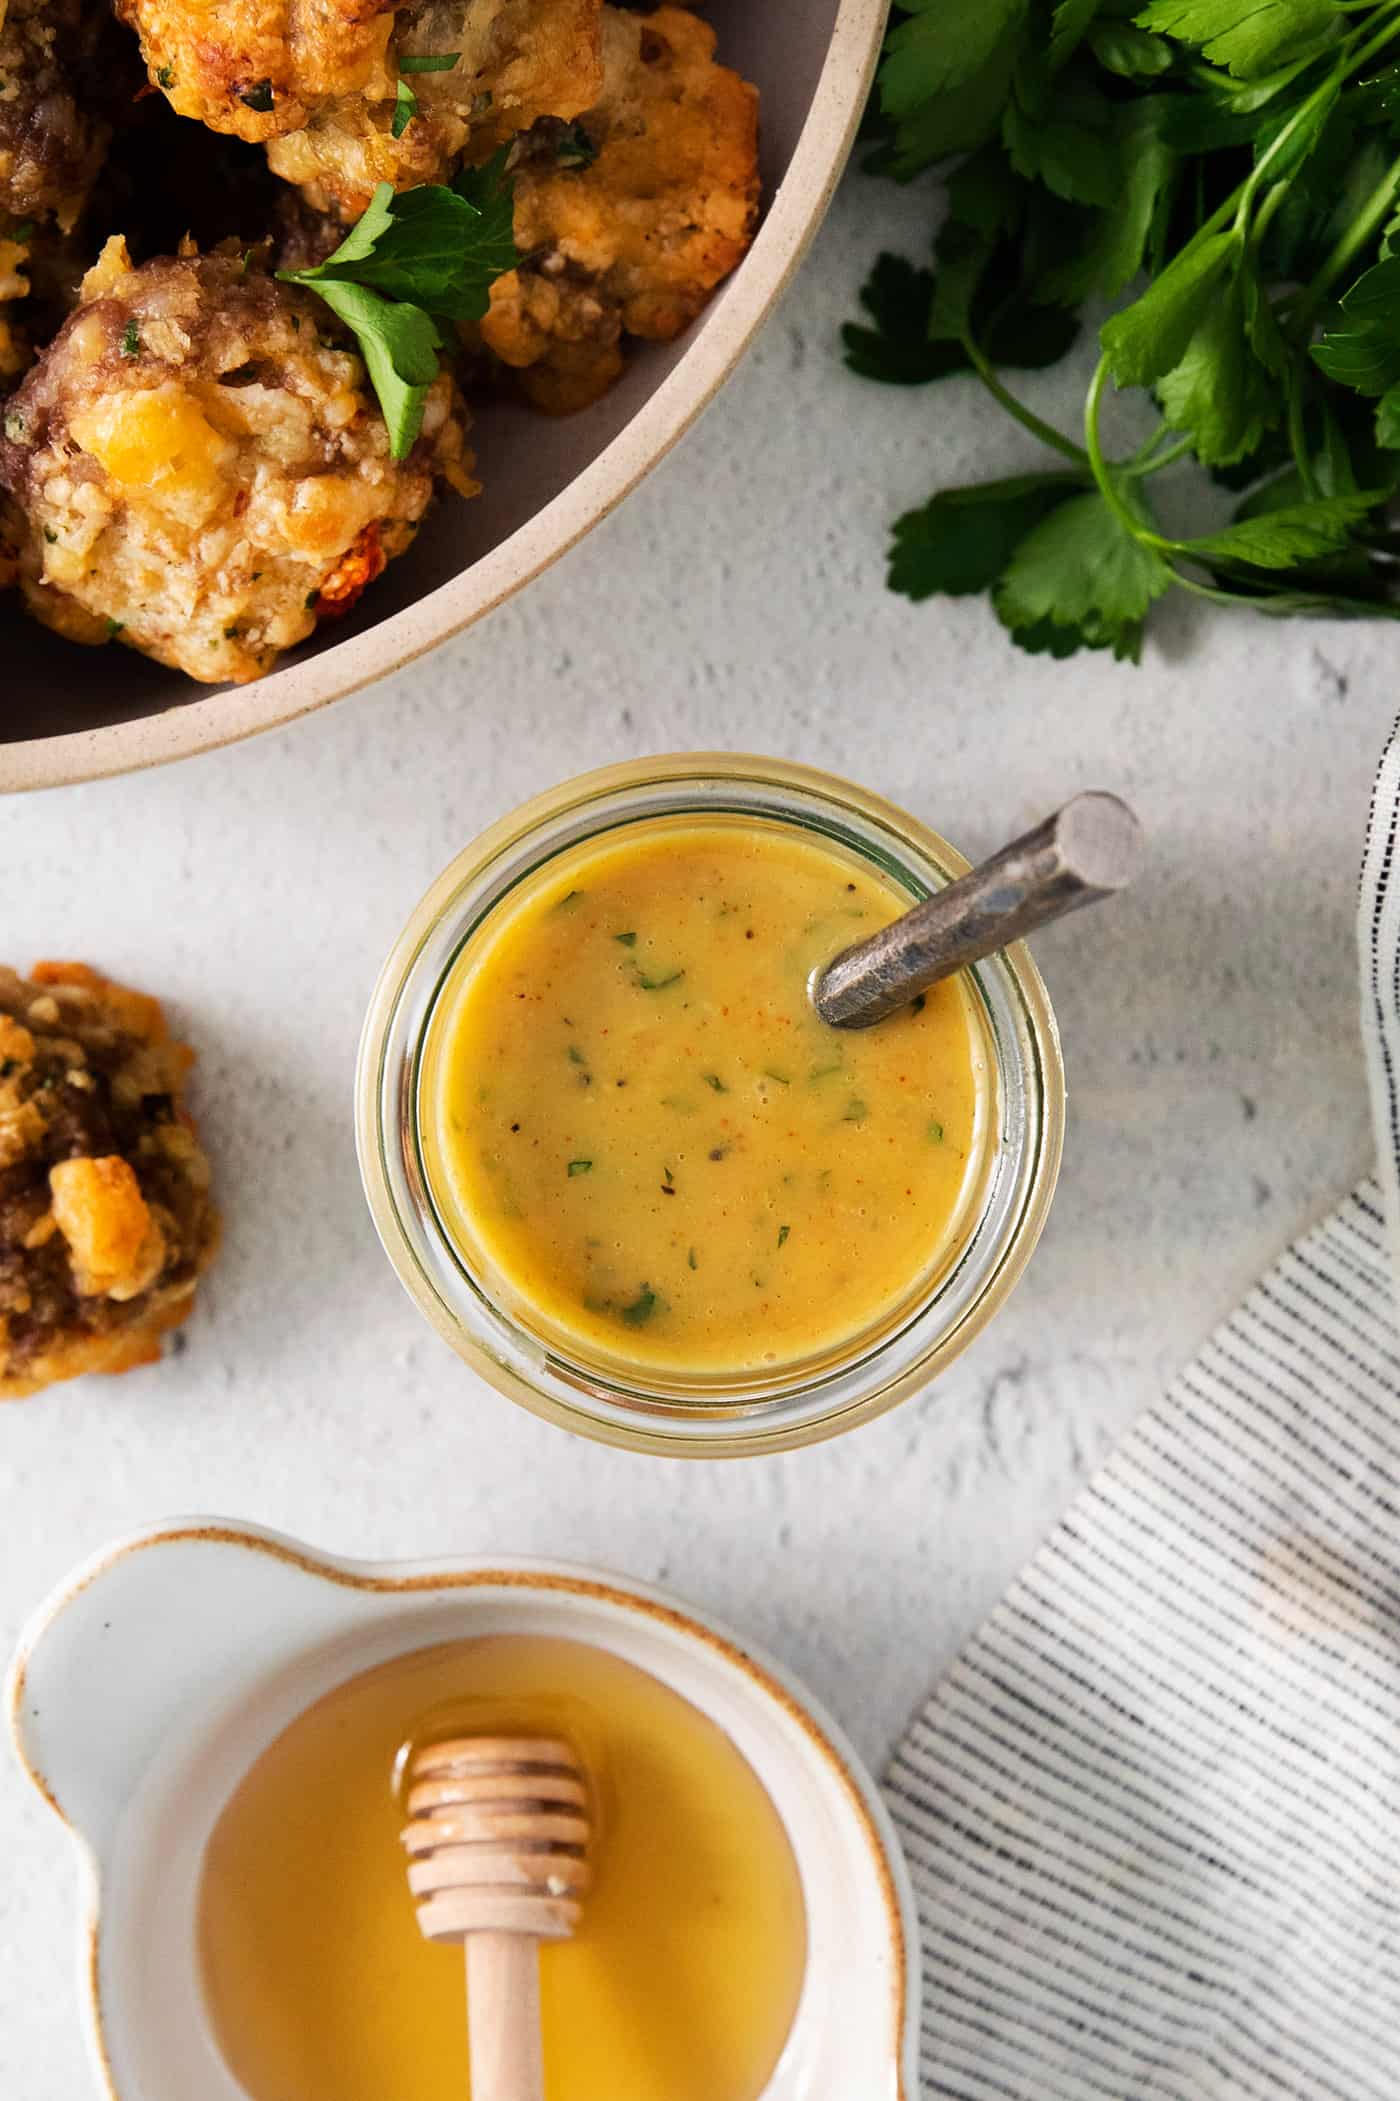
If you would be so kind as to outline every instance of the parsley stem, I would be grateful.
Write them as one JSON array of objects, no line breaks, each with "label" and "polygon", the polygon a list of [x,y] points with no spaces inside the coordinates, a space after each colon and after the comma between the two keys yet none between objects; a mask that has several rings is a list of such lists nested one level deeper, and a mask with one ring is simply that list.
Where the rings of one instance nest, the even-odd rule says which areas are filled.
[{"label": "parsley stem", "polygon": [[1109,377],[1109,362],[1106,355],[1101,355],[1090,384],[1085,407],[1085,430],[1088,461],[1106,505],[1124,532],[1137,541],[1163,551],[1172,544],[1144,527],[1124,501],[1109,463],[1104,456],[1099,426],[1104,385]]},{"label": "parsley stem", "polygon": [[1307,285],[1290,321],[1302,337],[1309,333],[1316,313],[1331,287],[1370,239],[1392,206],[1400,179],[1400,158],[1396,159],[1370,194],[1357,215],[1329,252],[1322,265]]},{"label": "parsley stem", "polygon": [[1045,445],[1080,467],[1090,464],[1089,454],[1030,410],[1004,387],[990,363],[967,332],[961,338],[962,345],[983,385],[1008,414]]},{"label": "parsley stem", "polygon": [[1164,424],[1136,457],[1120,465],[1119,472],[1125,478],[1139,479],[1154,475],[1194,451],[1196,441],[1194,433],[1179,436],[1162,451],[1155,449],[1172,435],[1170,427]]},{"label": "parsley stem", "polygon": [[1320,494],[1306,435],[1303,392],[1297,362],[1289,360],[1285,382],[1287,400],[1289,441],[1305,497],[1309,501],[1316,499]]}]

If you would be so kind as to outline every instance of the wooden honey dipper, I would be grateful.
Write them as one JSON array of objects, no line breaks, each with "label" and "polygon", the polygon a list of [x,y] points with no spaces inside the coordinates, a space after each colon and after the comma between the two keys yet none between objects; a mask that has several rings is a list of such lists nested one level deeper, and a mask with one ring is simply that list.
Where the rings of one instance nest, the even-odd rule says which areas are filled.
[{"label": "wooden honey dipper", "polygon": [[553,1738],[479,1737],[440,1742],[415,1749],[408,1763],[408,1824],[401,1837],[410,1858],[408,1877],[421,1930],[428,1940],[466,1944],[472,2101],[544,2101],[537,1942],[571,1937],[589,1880],[590,1799],[577,1756],[566,1742]]}]

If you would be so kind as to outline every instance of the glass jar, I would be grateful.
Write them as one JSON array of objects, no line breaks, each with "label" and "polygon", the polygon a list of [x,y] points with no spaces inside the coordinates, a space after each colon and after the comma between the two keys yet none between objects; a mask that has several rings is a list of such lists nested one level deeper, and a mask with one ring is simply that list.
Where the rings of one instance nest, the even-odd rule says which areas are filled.
[{"label": "glass jar", "polygon": [[1043,984],[1024,946],[1016,945],[968,973],[989,1054],[993,1087],[981,1178],[955,1248],[882,1326],[812,1360],[715,1383],[590,1362],[587,1351],[533,1333],[527,1315],[473,1269],[449,1233],[424,1157],[424,1053],[457,959],[493,908],[567,850],[644,819],[724,815],[787,825],[864,859],[916,901],[965,872],[968,863],[938,835],[885,801],[839,778],[778,760],[720,753],[644,759],[590,773],[541,796],[491,827],[448,868],[418,906],[384,968],[367,1016],[357,1075],[357,1139],[362,1176],[376,1228],[399,1277],[428,1319],[476,1371],[510,1397],[564,1427],[629,1448],[667,1455],[714,1457],[764,1453],[812,1442],[867,1420],[925,1386],[988,1322],[1016,1282],[1042,1230],[1058,1173],[1066,1095],[1057,1030]]}]

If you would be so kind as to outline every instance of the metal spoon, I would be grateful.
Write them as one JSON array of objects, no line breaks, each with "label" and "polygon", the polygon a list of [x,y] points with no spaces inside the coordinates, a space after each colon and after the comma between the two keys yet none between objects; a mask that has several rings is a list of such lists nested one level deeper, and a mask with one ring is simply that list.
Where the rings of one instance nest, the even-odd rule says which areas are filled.
[{"label": "metal spoon", "polygon": [[841,953],[813,977],[810,992],[819,1017],[834,1027],[866,1028],[887,1018],[937,982],[1076,909],[1118,892],[1133,878],[1140,856],[1142,830],[1132,810],[1112,793],[1088,792],[1078,795],[1040,825],[875,934]]}]

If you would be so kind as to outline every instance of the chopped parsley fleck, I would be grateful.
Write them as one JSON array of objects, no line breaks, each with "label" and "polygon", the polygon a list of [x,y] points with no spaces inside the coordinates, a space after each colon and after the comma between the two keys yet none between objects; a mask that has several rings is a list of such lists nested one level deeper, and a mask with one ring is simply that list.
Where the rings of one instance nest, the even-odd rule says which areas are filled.
[{"label": "chopped parsley fleck", "polygon": [[236,622],[225,626],[223,630],[224,638],[229,640],[236,639],[240,633],[240,627]]},{"label": "chopped parsley fleck", "polygon": [[257,113],[268,113],[274,109],[274,98],[270,79],[264,79],[239,93],[238,99],[248,108]]},{"label": "chopped parsley fleck", "polygon": [[121,343],[121,353],[124,358],[135,359],[141,354],[141,340],[138,327],[134,318],[129,318],[126,323]]},{"label": "chopped parsley fleck", "polygon": [[592,1172],[593,1163],[592,1159],[576,1159],[569,1162],[567,1171],[570,1178]]},{"label": "chopped parsley fleck", "polygon": [[777,1244],[779,1248],[783,1247],[790,1235],[790,1225],[784,1224],[779,1228]]},{"label": "chopped parsley fleck", "polygon": [[105,633],[107,639],[112,639],[124,631],[125,623],[108,616],[105,622]]},{"label": "chopped parsley fleck", "polygon": [[401,137],[418,113],[418,103],[416,95],[403,79],[397,82],[395,104],[390,127],[392,137],[397,140]]},{"label": "chopped parsley fleck", "polygon": [[717,1074],[707,1073],[702,1076],[706,1084],[717,1094],[723,1094],[730,1091]]},{"label": "chopped parsley fleck", "polygon": [[16,223],[9,231],[5,238],[18,243],[27,243],[35,232],[35,222],[32,217]]},{"label": "chopped parsley fleck", "polygon": [[931,1120],[928,1125],[928,1138],[935,1143],[941,1143],[945,1137],[944,1126],[940,1121]]},{"label": "chopped parsley fleck", "polygon": [[567,1056],[570,1063],[578,1067],[586,1066],[587,1058],[579,1046],[575,1044],[570,1044],[567,1049]]},{"label": "chopped parsley fleck", "polygon": [[843,1068],[840,1061],[812,1068],[809,1072],[808,1077],[809,1083],[816,1083],[826,1078],[841,1072]]},{"label": "chopped parsley fleck", "polygon": [[167,91],[173,88],[175,81],[175,75],[173,67],[167,64],[157,69],[156,80],[160,88]]},{"label": "chopped parsley fleck", "polygon": [[574,888],[567,893],[556,903],[555,910],[562,910],[574,904],[586,894],[582,889]]},{"label": "chopped parsley fleck", "polygon": [[864,1121],[868,1115],[868,1106],[864,1101],[856,1097],[852,1097],[842,1119],[847,1122],[860,1123]]},{"label": "chopped parsley fleck", "polygon": [[623,1321],[631,1326],[640,1326],[649,1321],[661,1306],[662,1302],[650,1287],[644,1284],[635,1300],[620,1309]]},{"label": "chopped parsley fleck", "polygon": [[774,1069],[764,1067],[763,1076],[779,1085],[787,1087],[791,1084],[790,1077]]},{"label": "chopped parsley fleck", "polygon": [[619,944],[630,949],[635,946],[637,939],[636,931],[625,931],[614,936],[613,939]]},{"label": "chopped parsley fleck", "polygon": [[691,1247],[688,1252],[688,1266],[693,1271],[698,1270],[698,1263],[697,1252],[695,1248]]},{"label": "chopped parsley fleck", "polygon": [[320,594],[318,589],[311,592],[307,595],[304,601],[304,607],[309,610],[313,609],[317,606]]},{"label": "chopped parsley fleck", "polygon": [[47,544],[57,544],[59,536],[56,531],[45,525],[44,532],[44,538]]},{"label": "chopped parsley fleck", "polygon": [[655,992],[666,988],[682,980],[685,975],[684,969],[678,969],[659,977],[650,977],[637,965],[637,980],[639,988],[647,992]]},{"label": "chopped parsley fleck", "polygon": [[422,74],[444,72],[452,69],[461,59],[461,50],[452,52],[431,54],[401,54],[398,61],[401,74]]}]

